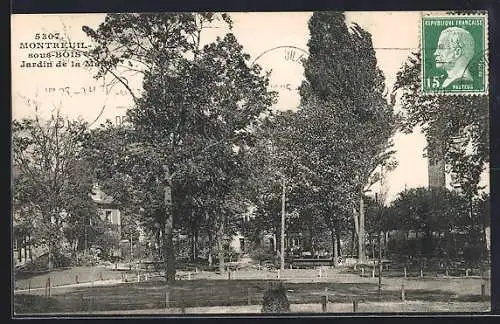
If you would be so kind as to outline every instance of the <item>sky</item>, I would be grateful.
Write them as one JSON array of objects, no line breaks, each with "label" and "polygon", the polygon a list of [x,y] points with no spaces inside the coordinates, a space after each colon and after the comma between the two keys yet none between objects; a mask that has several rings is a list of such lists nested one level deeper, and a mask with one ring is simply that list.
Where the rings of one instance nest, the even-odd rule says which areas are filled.
[{"label": "sky", "polygon": [[[41,59],[29,58],[30,53],[47,53],[43,50],[21,49],[20,43],[35,42],[36,34],[59,34],[72,41],[90,43],[81,29],[82,24],[95,27],[104,20],[104,14],[51,14],[47,15],[14,15],[11,20],[13,99],[12,118],[33,117],[35,113],[47,117],[55,109],[72,118],[80,117],[97,125],[109,119],[116,123],[118,116],[124,116],[126,109],[132,105],[132,99],[118,86],[105,90],[102,80],[95,80],[91,69],[71,66],[70,60],[84,62],[81,58],[67,59],[67,67],[20,67],[24,62],[37,62]],[[307,23],[312,12],[284,12],[262,13],[253,12],[249,13],[230,13],[234,23],[232,31],[244,49],[251,57],[251,61],[259,64],[266,70],[271,70],[271,87],[280,94],[275,109],[295,109],[299,103],[299,97],[296,89],[303,79],[303,67],[296,61],[302,55],[307,55],[307,43],[309,36]],[[410,53],[419,47],[420,12],[372,12],[346,12],[346,20],[348,24],[356,23],[372,34],[378,65],[385,75],[387,88],[391,90],[398,71]],[[427,159],[423,157],[426,140],[416,128],[412,134],[397,134],[393,137],[398,165],[386,178],[387,202],[392,201],[403,188],[428,186]],[[222,23],[217,23],[212,28],[205,30],[201,41],[207,43],[229,31]],[[130,75],[129,80],[131,87],[138,90],[141,86],[140,79]],[[486,171],[483,182],[488,183]],[[380,190],[375,186],[372,191]]]}]

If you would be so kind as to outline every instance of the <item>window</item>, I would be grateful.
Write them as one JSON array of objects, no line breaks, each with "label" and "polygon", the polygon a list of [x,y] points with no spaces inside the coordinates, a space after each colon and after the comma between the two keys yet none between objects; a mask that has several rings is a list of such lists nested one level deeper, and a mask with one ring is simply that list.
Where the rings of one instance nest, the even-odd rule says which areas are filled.
[{"label": "window", "polygon": [[111,222],[111,216],[112,212],[110,210],[106,210],[105,213],[105,218],[107,222]]},{"label": "window", "polygon": [[240,243],[240,250],[241,252],[245,251],[245,242],[244,238],[241,238],[239,239]]}]

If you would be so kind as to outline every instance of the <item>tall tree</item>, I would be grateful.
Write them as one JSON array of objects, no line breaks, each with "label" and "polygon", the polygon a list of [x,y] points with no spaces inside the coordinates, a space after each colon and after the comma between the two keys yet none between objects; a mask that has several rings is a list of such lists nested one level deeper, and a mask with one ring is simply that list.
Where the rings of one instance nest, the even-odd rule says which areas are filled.
[{"label": "tall tree", "polygon": [[[248,67],[248,55],[244,54],[234,35],[229,34],[200,49],[200,38],[203,24],[212,21],[218,17],[228,23],[232,22],[226,14],[146,14],[110,15],[96,32],[86,27],[87,33],[100,44],[91,54],[100,61],[101,73],[116,73],[119,63],[131,58],[145,64],[146,68],[142,69],[143,77],[143,90],[140,98],[134,94],[135,106],[128,113],[134,139],[129,145],[138,154],[154,156],[157,167],[153,173],[156,182],[163,184],[163,199],[161,206],[165,216],[163,220],[164,258],[166,265],[166,278],[170,281],[175,279],[173,236],[174,221],[179,218],[176,199],[186,199],[178,195],[186,180],[186,176],[199,166],[200,162],[222,147],[229,152],[256,118],[272,104],[272,96],[267,91],[268,78],[260,75],[259,66]],[[220,156],[225,164],[232,154]],[[221,167],[212,162],[213,172]],[[106,56],[112,52],[112,59]]]},{"label": "tall tree", "polygon": [[284,267],[284,245],[285,231],[289,224],[290,216],[297,212],[300,206],[304,203],[296,190],[303,179],[301,165],[296,158],[301,153],[296,150],[300,135],[296,131],[296,113],[289,111],[271,113],[262,123],[255,134],[256,143],[251,152],[250,159],[253,166],[251,185],[253,189],[252,197],[256,207],[256,218],[253,223],[257,226],[261,234],[265,231],[269,234],[273,234],[280,241],[281,267]]},{"label": "tall tree", "polygon": [[371,39],[371,35],[357,25],[350,27],[346,25],[344,13],[338,12],[315,12],[309,20],[310,39],[308,43],[309,55],[304,64],[306,78],[301,87],[301,107],[299,120],[301,120],[305,157],[304,165],[310,165],[311,173],[329,203],[325,207],[323,214],[333,233],[339,233],[341,224],[345,224],[355,202],[360,201],[359,216],[360,214],[359,253],[360,262],[364,262],[363,203],[363,192],[369,185],[377,167],[387,162],[392,153],[390,139],[395,131],[396,118],[392,108],[384,97],[385,86],[383,74],[378,67]]},{"label": "tall tree", "polygon": [[[160,14],[108,14],[96,31],[84,25],[83,30],[96,42],[96,46],[88,54],[96,63],[99,69],[97,78],[110,74],[128,90],[133,98],[136,106],[154,113],[162,111],[164,116],[168,116],[167,120],[160,118],[155,122],[150,120],[152,128],[148,130],[147,122],[138,123],[142,116],[132,115],[133,123],[139,134],[136,138],[136,151],[146,154],[155,149],[160,159],[161,169],[154,179],[163,184],[163,201],[161,207],[164,211],[163,228],[163,239],[166,280],[171,281],[175,280],[175,258],[173,240],[173,218],[172,201],[173,173],[173,159],[178,153],[176,147],[192,129],[188,128],[196,123],[185,124],[186,119],[193,117],[180,107],[186,103],[181,94],[188,94],[183,74],[189,71],[186,57],[195,55],[199,49],[200,37],[204,23],[213,21],[217,16],[210,13],[164,13]],[[139,97],[129,85],[126,76],[126,71],[135,71],[143,75],[143,96]],[[226,15],[222,15],[222,19],[231,22]],[[151,115],[142,118],[147,120]]]},{"label": "tall tree", "polygon": [[40,120],[37,116],[33,119],[14,120],[12,124],[12,161],[18,174],[14,177],[14,206],[19,207],[18,211],[28,217],[34,217],[29,222],[34,231],[33,236],[39,244],[43,244],[48,247],[49,257],[49,269],[53,264],[53,255],[64,237],[63,226],[72,219],[95,214],[95,210],[88,196],[92,187],[92,177],[86,170],[81,157],[81,144],[78,136],[86,131],[86,124],[80,121],[69,121],[57,114],[52,116],[47,120]]}]

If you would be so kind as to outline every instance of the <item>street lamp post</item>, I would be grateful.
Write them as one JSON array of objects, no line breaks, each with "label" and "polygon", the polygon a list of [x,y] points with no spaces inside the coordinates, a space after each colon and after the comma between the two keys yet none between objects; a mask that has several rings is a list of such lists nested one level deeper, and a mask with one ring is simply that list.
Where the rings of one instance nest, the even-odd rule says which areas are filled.
[{"label": "street lamp post", "polygon": [[382,267],[382,251],[381,247],[382,243],[382,233],[383,211],[383,205],[382,201],[380,201],[378,196],[376,192],[375,197],[375,199],[377,207],[377,219],[378,243],[378,268],[379,272],[378,277],[378,294],[380,298],[381,296],[381,291]]},{"label": "street lamp post", "polygon": [[284,235],[285,237],[285,199],[286,197],[285,178],[283,175],[282,184],[282,205],[281,226],[281,257],[280,270],[283,271],[284,269],[285,250],[284,246],[285,240]]},{"label": "street lamp post", "polygon": [[129,236],[130,252],[129,254],[130,258],[130,262],[134,261],[133,260],[133,241],[132,226],[136,224],[130,223],[124,223],[126,224],[122,224],[124,228],[129,228]]}]

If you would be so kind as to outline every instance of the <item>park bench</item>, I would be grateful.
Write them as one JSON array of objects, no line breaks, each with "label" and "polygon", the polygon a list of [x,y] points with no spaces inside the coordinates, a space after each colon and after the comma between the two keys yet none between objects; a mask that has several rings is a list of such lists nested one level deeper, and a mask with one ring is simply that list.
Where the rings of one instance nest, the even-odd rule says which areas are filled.
[{"label": "park bench", "polygon": [[292,259],[291,262],[292,267],[297,268],[308,268],[320,266],[332,266],[333,264],[333,258],[295,258],[297,259]]},{"label": "park bench", "polygon": [[196,272],[181,273],[177,272],[176,275],[176,280],[193,280],[195,277]]},{"label": "park bench", "polygon": [[141,261],[139,262],[138,263],[138,268],[148,271],[149,270],[156,270],[161,269],[164,263],[163,261]]}]

